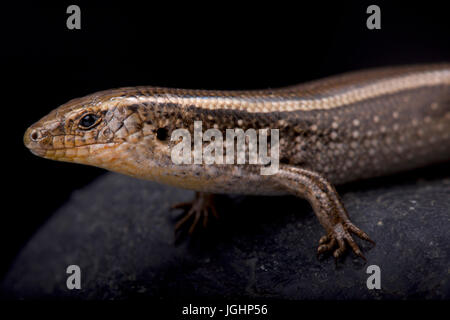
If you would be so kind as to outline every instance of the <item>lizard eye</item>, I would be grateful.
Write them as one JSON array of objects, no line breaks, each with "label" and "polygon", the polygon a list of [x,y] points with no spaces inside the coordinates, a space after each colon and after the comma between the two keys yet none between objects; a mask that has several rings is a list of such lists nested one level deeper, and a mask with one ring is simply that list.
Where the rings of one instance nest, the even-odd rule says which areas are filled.
[{"label": "lizard eye", "polygon": [[94,114],[90,113],[85,115],[80,119],[79,123],[79,127],[84,130],[90,129],[94,127],[99,123],[100,117]]}]

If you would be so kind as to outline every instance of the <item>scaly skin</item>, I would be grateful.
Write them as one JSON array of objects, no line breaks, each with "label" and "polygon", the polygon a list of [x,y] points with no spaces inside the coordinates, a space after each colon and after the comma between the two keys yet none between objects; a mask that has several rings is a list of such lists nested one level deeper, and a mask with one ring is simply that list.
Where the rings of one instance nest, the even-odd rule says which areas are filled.
[{"label": "scaly skin", "polygon": [[[56,109],[29,128],[24,135],[24,143],[34,154],[47,158],[96,166],[140,178],[152,180],[202,192],[197,201],[203,201],[205,193],[235,193],[269,195],[294,194],[309,201],[327,234],[319,241],[318,253],[332,251],[336,258],[341,256],[348,244],[356,254],[362,257],[362,253],[352,238],[351,233],[370,241],[367,235],[350,222],[348,215],[333,185],[402,171],[450,159],[450,66],[446,64],[386,68],[350,73],[304,84],[280,89],[248,91],[206,91],[142,87],[124,88],[100,92],[70,101]],[[171,159],[171,150],[176,143],[169,140],[174,129],[186,128],[193,135],[194,123],[202,120],[203,129],[216,128],[224,134],[227,128],[279,129],[280,143],[280,169],[275,175],[260,175],[260,165],[174,164]],[[194,228],[200,217],[209,212],[194,204],[189,216],[194,216]],[[88,127],[82,125],[87,115],[92,115],[93,125]]]}]

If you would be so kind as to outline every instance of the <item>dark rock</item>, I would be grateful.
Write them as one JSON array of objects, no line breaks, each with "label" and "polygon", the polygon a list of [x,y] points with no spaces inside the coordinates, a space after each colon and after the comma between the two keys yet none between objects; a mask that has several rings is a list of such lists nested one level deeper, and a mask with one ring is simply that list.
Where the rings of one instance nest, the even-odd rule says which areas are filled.
[{"label": "dark rock", "polygon": [[[193,198],[193,192],[109,173],[74,194],[32,238],[19,255],[2,284],[2,296],[7,298],[72,299],[129,299],[145,297],[220,297],[225,298],[248,297],[263,297],[285,299],[392,299],[415,298],[450,299],[449,263],[450,223],[450,177],[422,180],[415,178],[398,183],[398,177],[339,188],[345,204],[353,222],[368,233],[378,244],[374,247],[357,239],[368,261],[367,265],[351,253],[336,264],[331,256],[318,260],[315,255],[317,242],[324,232],[306,201],[290,197],[258,197],[224,196],[218,198],[220,219],[212,222],[209,227],[178,245],[174,245],[173,225],[180,211],[169,211],[170,205]],[[66,286],[66,267],[72,264],[80,265],[82,272],[82,290],[68,290]],[[366,268],[373,263],[381,268],[381,290],[368,290]]]}]

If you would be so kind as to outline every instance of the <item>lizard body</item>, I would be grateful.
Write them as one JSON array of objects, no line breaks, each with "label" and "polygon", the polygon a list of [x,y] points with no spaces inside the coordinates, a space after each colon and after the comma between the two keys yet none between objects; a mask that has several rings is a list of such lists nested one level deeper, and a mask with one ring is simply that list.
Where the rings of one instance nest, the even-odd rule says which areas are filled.
[{"label": "lizard body", "polygon": [[[450,159],[450,64],[437,64],[376,69],[345,74],[286,88],[249,91],[218,91],[171,89],[154,87],[131,87],[104,91],[70,101],[56,109],[29,128],[24,136],[25,145],[36,155],[51,159],[92,165],[140,178],[152,180],[205,193],[232,193],[270,195],[292,194],[308,199],[327,234],[319,240],[318,253],[332,250],[335,257],[340,257],[348,244],[356,254],[363,256],[350,234],[371,241],[368,235],[351,223],[347,213],[333,185],[407,170]],[[226,129],[279,129],[279,171],[272,175],[260,175],[260,164],[175,164],[171,158],[171,150],[177,143],[169,138],[175,129],[186,129],[194,136],[194,121],[201,121],[204,130],[215,128],[225,135]],[[195,224],[205,211],[201,206],[196,209],[194,205],[188,216],[195,214]]]}]

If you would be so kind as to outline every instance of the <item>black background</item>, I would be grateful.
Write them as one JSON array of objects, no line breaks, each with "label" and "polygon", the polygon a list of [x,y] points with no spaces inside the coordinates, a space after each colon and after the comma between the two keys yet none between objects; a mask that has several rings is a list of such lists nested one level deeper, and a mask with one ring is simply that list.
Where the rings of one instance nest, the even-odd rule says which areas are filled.
[{"label": "black background", "polygon": [[[0,276],[3,276],[20,249],[61,204],[67,200],[72,191],[83,186],[103,172],[99,169],[71,164],[54,162],[33,156],[23,145],[22,136],[27,127],[54,108],[70,99],[100,90],[123,86],[144,85],[214,89],[245,89],[275,87],[297,83],[351,70],[387,65],[444,61],[450,61],[450,20],[444,2],[427,1],[416,4],[409,2],[383,2],[379,1],[329,2],[265,3],[261,1],[244,6],[242,2],[210,2],[202,4],[148,1],[140,4],[122,0],[121,4],[59,1],[55,4],[21,2],[1,6],[1,73],[3,78],[1,105],[1,157],[3,161],[2,206],[0,239],[1,251]],[[378,4],[381,8],[382,30],[367,30],[366,25],[366,7],[371,4]],[[72,3],[81,6],[81,30],[67,30],[66,25],[66,7]]]}]

